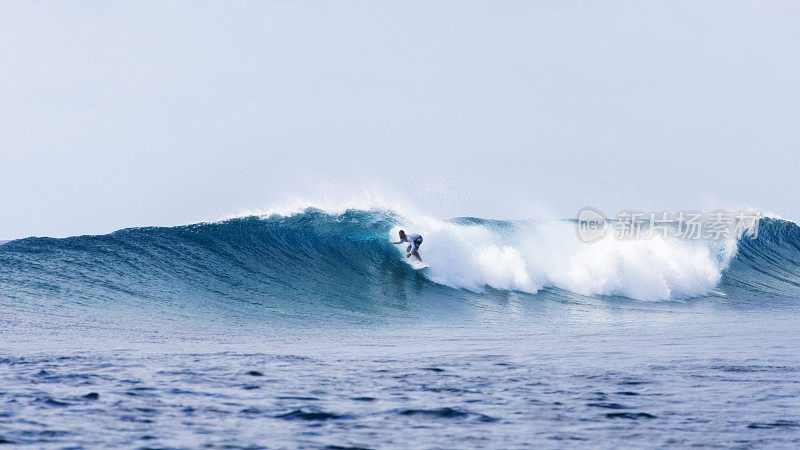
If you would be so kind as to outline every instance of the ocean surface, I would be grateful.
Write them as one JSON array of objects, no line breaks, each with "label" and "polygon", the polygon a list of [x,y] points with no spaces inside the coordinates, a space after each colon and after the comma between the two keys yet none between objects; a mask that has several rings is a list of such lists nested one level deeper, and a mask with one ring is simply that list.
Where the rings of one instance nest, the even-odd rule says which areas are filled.
[{"label": "ocean surface", "polygon": [[[798,448],[800,439],[800,228],[792,222],[768,218],[760,220],[758,238],[707,240],[656,239],[625,241],[610,238],[586,245],[576,238],[576,224],[570,220],[508,221],[467,218],[440,220],[383,210],[348,210],[337,214],[311,208],[295,214],[248,217],[176,227],[131,228],[100,236],[21,239],[0,244],[0,444],[54,448],[368,448],[755,447]],[[402,258],[404,248],[391,245],[400,228],[424,235],[421,255],[431,267],[416,271]]]}]

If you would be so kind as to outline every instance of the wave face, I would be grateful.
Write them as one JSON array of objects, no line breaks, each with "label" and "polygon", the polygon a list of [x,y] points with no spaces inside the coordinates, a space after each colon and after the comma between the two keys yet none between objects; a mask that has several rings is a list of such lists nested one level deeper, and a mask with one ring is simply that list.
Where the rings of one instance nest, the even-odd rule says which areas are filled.
[{"label": "wave face", "polygon": [[[502,290],[536,294],[544,289],[553,295],[620,296],[638,300],[669,300],[734,293],[787,296],[800,294],[800,228],[793,223],[775,219],[761,219],[759,238],[736,241],[691,241],[655,239],[623,242],[612,237],[587,245],[576,239],[574,222],[563,220],[523,222],[462,218],[442,221],[424,217],[408,217],[386,210],[350,210],[337,215],[309,209],[289,216],[251,217],[176,227],[129,228],[106,235],[63,238],[29,238],[0,244],[0,297],[29,306],[54,300],[86,306],[128,301],[166,303],[183,298],[193,309],[214,301],[230,305],[260,305],[287,314],[317,314],[322,307],[334,312],[344,303],[368,313],[382,299],[387,302],[414,293],[455,297]],[[403,258],[403,247],[390,245],[401,228],[424,235],[421,253],[430,268],[415,272]]]}]

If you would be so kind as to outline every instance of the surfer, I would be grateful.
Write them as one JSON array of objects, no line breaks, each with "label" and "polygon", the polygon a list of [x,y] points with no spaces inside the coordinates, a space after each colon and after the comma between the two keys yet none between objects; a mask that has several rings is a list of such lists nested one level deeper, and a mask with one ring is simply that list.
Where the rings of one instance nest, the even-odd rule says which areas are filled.
[{"label": "surfer", "polygon": [[408,258],[413,254],[420,262],[422,261],[420,256],[418,250],[423,241],[422,235],[416,234],[407,235],[402,228],[399,232],[400,241],[396,242],[392,242],[392,244],[400,244],[403,242],[409,242],[409,245],[406,250],[407,253],[405,257]]}]

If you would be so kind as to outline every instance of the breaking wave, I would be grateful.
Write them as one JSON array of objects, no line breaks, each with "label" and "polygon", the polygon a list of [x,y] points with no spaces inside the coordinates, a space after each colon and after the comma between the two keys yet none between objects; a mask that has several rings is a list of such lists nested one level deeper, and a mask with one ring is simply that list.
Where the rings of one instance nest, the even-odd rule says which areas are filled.
[{"label": "breaking wave", "polygon": [[[683,299],[740,290],[767,295],[783,295],[800,292],[800,229],[796,224],[778,219],[761,219],[758,239],[689,241],[677,239],[619,240],[610,236],[589,244],[577,240],[574,220],[507,221],[470,218],[440,220],[422,216],[409,217],[390,210],[350,210],[334,214],[311,208],[289,215],[254,216],[175,227],[152,227],[125,229],[106,235],[63,238],[28,238],[0,244],[0,298],[23,301],[56,301],[98,303],[128,298],[166,302],[176,298],[233,300],[279,307],[283,303],[293,303],[309,314],[315,304],[394,297],[415,288],[418,295],[450,289],[450,295],[501,290],[538,294],[542,289],[586,296],[619,296],[648,301]],[[424,235],[421,254],[430,267],[416,272],[403,257],[403,249],[391,245],[400,228]]]}]

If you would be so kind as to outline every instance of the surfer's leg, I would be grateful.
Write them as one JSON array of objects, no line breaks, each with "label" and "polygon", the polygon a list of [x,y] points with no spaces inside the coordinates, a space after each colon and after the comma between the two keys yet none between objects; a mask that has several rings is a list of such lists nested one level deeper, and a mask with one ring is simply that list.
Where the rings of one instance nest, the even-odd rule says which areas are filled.
[{"label": "surfer's leg", "polygon": [[413,243],[413,248],[410,247],[410,253],[414,255],[420,262],[422,261],[420,256],[419,255],[418,250],[423,240],[419,239],[415,239]]}]

